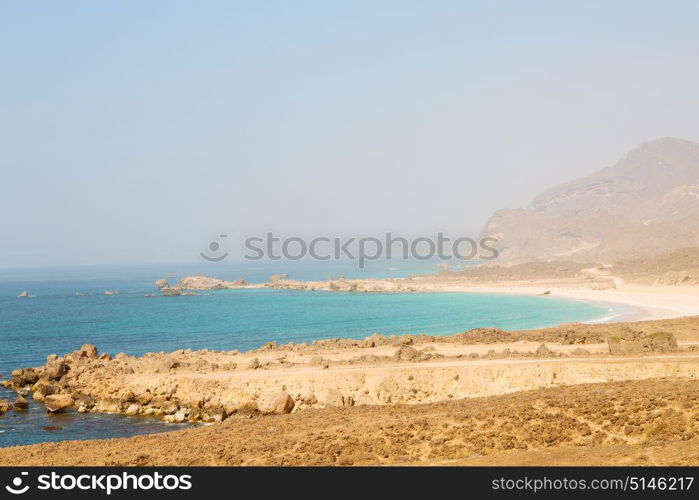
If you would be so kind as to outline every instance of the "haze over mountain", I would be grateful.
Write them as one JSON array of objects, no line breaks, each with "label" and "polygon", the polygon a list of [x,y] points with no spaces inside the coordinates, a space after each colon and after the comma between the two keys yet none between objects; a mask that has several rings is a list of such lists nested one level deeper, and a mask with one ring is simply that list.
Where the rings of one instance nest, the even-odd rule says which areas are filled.
[{"label": "haze over mountain", "polygon": [[539,195],[525,209],[503,209],[494,213],[483,228],[482,235],[497,238],[502,261],[553,260],[560,259],[586,261],[648,256],[670,249],[699,246],[699,143],[675,138],[663,138],[641,144],[616,163],[589,176],[548,189]]}]

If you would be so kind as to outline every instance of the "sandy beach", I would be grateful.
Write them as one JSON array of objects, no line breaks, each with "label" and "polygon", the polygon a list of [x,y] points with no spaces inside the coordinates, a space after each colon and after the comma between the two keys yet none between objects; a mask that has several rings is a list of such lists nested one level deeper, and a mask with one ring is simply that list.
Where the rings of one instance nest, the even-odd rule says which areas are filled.
[{"label": "sandy beach", "polygon": [[450,291],[468,293],[494,293],[540,295],[545,292],[549,292],[548,296],[580,300],[593,303],[603,303],[613,308],[615,304],[628,307],[620,308],[622,312],[606,316],[602,320],[608,322],[668,319],[699,315],[699,287],[693,286],[653,286],[623,285],[616,289],[602,290],[595,290],[587,288],[574,288],[563,285],[561,286],[547,286],[523,285],[519,286],[497,285],[488,286],[468,285],[449,285],[445,286],[435,285],[432,289],[436,291]]}]

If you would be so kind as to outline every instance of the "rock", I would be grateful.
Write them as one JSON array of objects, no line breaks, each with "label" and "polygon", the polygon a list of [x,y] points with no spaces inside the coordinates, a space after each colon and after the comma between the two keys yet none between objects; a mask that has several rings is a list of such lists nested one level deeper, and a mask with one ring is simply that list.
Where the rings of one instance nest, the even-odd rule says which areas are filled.
[{"label": "rock", "polygon": [[34,400],[39,401],[44,401],[46,397],[55,394],[60,391],[57,386],[43,382],[39,382],[35,387],[32,396]]},{"label": "rock", "polygon": [[182,294],[182,289],[179,287],[165,287],[167,288],[162,288],[160,291],[163,296],[181,296]]},{"label": "rock", "polygon": [[205,422],[220,422],[226,419],[226,412],[221,408],[213,408],[215,409],[210,409],[203,413],[201,418]]},{"label": "rock", "polygon": [[102,413],[119,413],[119,406],[116,401],[109,399],[105,399],[107,400],[102,400],[97,402],[95,406],[95,411]]},{"label": "rock", "polygon": [[419,361],[423,359],[426,355],[412,347],[404,345],[399,348],[393,355],[394,359],[398,361]]},{"label": "rock", "polygon": [[327,390],[323,402],[326,406],[343,407],[344,405],[344,399],[341,392],[336,389],[331,388]]},{"label": "rock", "polygon": [[164,415],[170,415],[174,414],[178,411],[179,407],[178,406],[175,402],[171,401],[165,401],[160,405],[160,409]]},{"label": "rock", "polygon": [[247,369],[254,370],[261,368],[261,364],[258,358],[256,357],[250,362],[247,368]]},{"label": "rock", "polygon": [[12,377],[10,380],[10,385],[13,387],[19,388],[34,384],[39,380],[39,376],[33,368],[24,368],[26,369],[13,370],[11,373]]},{"label": "rock", "polygon": [[68,394],[54,394],[54,395],[45,396],[44,403],[49,413],[56,413],[61,411],[72,406],[73,402],[72,396]]},{"label": "rock", "polygon": [[18,410],[27,410],[29,405],[28,402],[22,395],[18,396],[13,404],[13,409]]},{"label": "rock", "polygon": [[10,405],[9,401],[4,399],[0,399],[0,415],[9,411],[11,405]]},{"label": "rock", "polygon": [[84,407],[87,409],[92,409],[95,405],[95,399],[91,396],[80,392],[76,392],[72,394],[75,403],[80,407]]},{"label": "rock", "polygon": [[169,287],[169,284],[167,280],[165,279],[159,279],[154,282],[154,286],[160,290],[164,289]]},{"label": "rock", "polygon": [[294,401],[288,393],[284,391],[276,392],[263,394],[257,401],[258,410],[263,414],[286,414],[291,412],[294,407]]},{"label": "rock", "polygon": [[555,353],[548,348],[545,344],[541,344],[537,350],[535,352],[535,357],[540,358],[545,358],[554,357]]},{"label": "rock", "polygon": [[128,406],[124,412],[127,415],[137,415],[140,411],[140,407],[137,403],[133,403]]},{"label": "rock", "polygon": [[79,357],[93,359],[97,358],[98,351],[95,345],[88,344],[84,344],[77,352]]},{"label": "rock", "polygon": [[180,409],[173,415],[172,415],[174,423],[181,423],[185,421],[187,417],[188,413],[186,409]]},{"label": "rock", "polygon": [[64,429],[63,428],[62,426],[45,426],[41,428],[44,430],[51,431],[52,431]]},{"label": "rock", "polygon": [[641,331],[635,331],[628,329],[608,338],[608,345],[610,354],[617,355],[636,355],[648,353],[667,352],[673,352],[679,349],[677,342],[673,334],[665,332],[658,332],[651,334],[647,334]]},{"label": "rock", "polygon": [[30,296],[29,295],[27,291],[22,291],[19,295],[18,297],[22,298],[26,298]]},{"label": "rock", "polygon": [[51,360],[46,366],[45,369],[44,374],[48,379],[53,380],[58,380],[68,373],[70,369],[69,365],[61,358]]},{"label": "rock", "polygon": [[105,353],[102,353],[99,357],[98,359],[105,361],[111,361],[112,359],[112,358],[109,354]]},{"label": "rock", "polygon": [[271,283],[275,283],[288,277],[288,273],[285,273],[281,274],[273,274],[270,276],[268,281]]}]

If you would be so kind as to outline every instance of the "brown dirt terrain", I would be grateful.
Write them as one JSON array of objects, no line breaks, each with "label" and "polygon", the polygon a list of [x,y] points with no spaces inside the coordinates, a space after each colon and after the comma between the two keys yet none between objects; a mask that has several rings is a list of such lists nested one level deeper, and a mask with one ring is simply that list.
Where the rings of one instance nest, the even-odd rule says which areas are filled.
[{"label": "brown dirt terrain", "polygon": [[428,404],[312,409],[292,414],[247,418],[233,418],[219,424],[170,433],[119,439],[65,442],[0,449],[0,462],[6,465],[274,465],[525,464],[625,464],[672,465],[699,464],[699,380],[677,378],[557,387],[505,395]]}]

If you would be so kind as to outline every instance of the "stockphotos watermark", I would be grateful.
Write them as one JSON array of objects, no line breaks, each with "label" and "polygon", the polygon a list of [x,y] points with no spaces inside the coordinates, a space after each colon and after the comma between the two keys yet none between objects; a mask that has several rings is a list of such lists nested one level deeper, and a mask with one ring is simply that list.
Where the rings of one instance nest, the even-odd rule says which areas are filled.
[{"label": "stockphotos watermark", "polygon": [[[244,240],[244,259],[253,261],[264,260],[300,260],[309,258],[322,261],[331,260],[352,260],[357,262],[359,268],[363,269],[368,261],[383,259],[423,260],[493,260],[500,256],[496,247],[497,239],[489,237],[477,239],[466,237],[449,238],[440,232],[433,236],[423,236],[412,238],[396,237],[389,231],[381,237],[369,236],[348,238],[321,236],[306,238],[295,236],[280,237],[268,231],[264,236],[251,236]],[[209,243],[206,251],[200,252],[200,257],[209,262],[221,262],[230,254],[223,248],[228,235],[222,234]]]},{"label": "stockphotos watermark", "polygon": [[22,495],[31,490],[50,491],[83,491],[102,492],[109,495],[117,491],[164,491],[187,490],[192,489],[192,476],[188,474],[163,474],[159,472],[126,472],[102,474],[96,473],[68,473],[64,474],[55,472],[48,474],[41,474],[33,478],[29,478],[29,472],[23,471],[5,486],[5,490],[12,495]]}]

